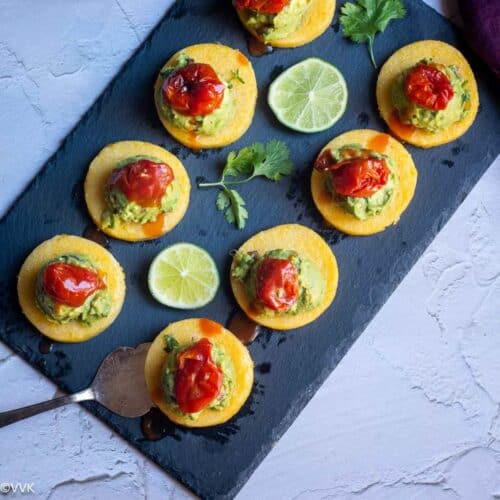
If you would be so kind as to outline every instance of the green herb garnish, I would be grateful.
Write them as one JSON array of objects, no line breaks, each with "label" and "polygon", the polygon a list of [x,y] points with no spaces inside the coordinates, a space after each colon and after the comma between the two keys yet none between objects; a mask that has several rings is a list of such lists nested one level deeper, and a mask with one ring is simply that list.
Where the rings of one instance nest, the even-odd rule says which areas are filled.
[{"label": "green herb garnish", "polygon": [[237,81],[242,84],[245,84],[245,82],[243,78],[241,76],[238,69],[231,71],[231,76],[229,80],[228,81],[228,87],[231,88],[233,87],[233,81]]},{"label": "green herb garnish", "polygon": [[164,351],[168,353],[169,353],[178,348],[179,344],[177,340],[173,337],[169,335],[165,335],[164,338],[165,345],[164,346]]},{"label": "green herb garnish", "polygon": [[402,0],[357,0],[356,3],[349,2],[344,4],[341,9],[340,23],[342,24],[344,36],[349,38],[356,43],[363,43],[368,42],[368,49],[373,66],[377,68],[373,52],[373,47],[374,39],[376,34],[385,30],[389,22],[393,19],[400,19],[405,16],[406,11]]},{"label": "green herb garnish", "polygon": [[[245,201],[237,191],[229,186],[245,183],[256,177],[261,176],[273,181],[278,181],[285,175],[289,175],[293,169],[293,165],[289,157],[289,148],[284,142],[277,140],[271,140],[265,145],[257,143],[242,149],[238,152],[231,152],[228,156],[219,182],[197,184],[199,188],[212,187],[218,187],[222,189],[216,200],[216,208],[224,213],[227,223],[236,225],[237,229],[244,229],[248,217],[248,212],[245,205]],[[237,178],[234,180],[228,180],[229,177]]]}]

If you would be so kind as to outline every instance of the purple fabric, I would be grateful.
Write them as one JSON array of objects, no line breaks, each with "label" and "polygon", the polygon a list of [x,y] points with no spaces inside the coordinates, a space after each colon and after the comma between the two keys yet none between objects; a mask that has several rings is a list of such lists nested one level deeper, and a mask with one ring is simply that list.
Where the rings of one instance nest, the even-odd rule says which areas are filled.
[{"label": "purple fabric", "polygon": [[500,0],[459,0],[458,3],[464,23],[465,34],[470,45],[495,73],[500,78]]}]

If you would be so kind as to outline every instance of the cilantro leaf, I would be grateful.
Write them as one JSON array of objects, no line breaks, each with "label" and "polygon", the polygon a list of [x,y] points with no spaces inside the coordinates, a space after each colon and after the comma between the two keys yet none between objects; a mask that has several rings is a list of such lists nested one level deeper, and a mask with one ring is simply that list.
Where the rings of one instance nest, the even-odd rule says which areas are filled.
[{"label": "cilantro leaf", "polygon": [[368,49],[373,66],[377,68],[373,52],[373,47],[374,39],[376,34],[385,30],[389,22],[393,19],[400,19],[405,16],[406,11],[402,0],[357,0],[357,3],[349,2],[345,3],[341,9],[340,23],[342,24],[344,36],[349,38],[356,43],[363,43],[368,42]]},{"label": "cilantro leaf", "polygon": [[237,177],[247,175],[251,175],[253,171],[253,167],[255,156],[254,146],[249,146],[242,149],[238,152],[233,151],[229,153],[222,175],[223,179],[230,176]]},{"label": "cilantro leaf", "polygon": [[231,201],[226,191],[220,191],[217,197],[216,202],[216,208],[220,211],[225,211],[231,205]]},{"label": "cilantro leaf", "polygon": [[211,187],[217,187],[221,189],[216,200],[216,208],[224,213],[227,222],[234,225],[239,229],[244,228],[248,217],[248,213],[245,202],[238,192],[228,186],[246,183],[255,177],[262,176],[273,181],[278,181],[285,175],[289,175],[293,169],[293,165],[289,158],[290,152],[288,147],[284,142],[277,140],[271,140],[266,145],[255,143],[236,152],[230,152],[227,158],[220,181],[208,183],[199,183],[198,188]]},{"label": "cilantro leaf", "polygon": [[284,142],[277,140],[271,140],[265,145],[259,143],[255,143],[250,146],[244,148],[237,153],[231,152],[228,157],[222,176],[223,180],[227,177],[233,177],[250,176],[244,182],[258,176],[263,176],[274,181],[278,181],[282,176],[290,174],[293,168],[293,165],[289,158],[290,153],[288,147]]},{"label": "cilantro leaf", "polygon": [[248,216],[248,212],[245,206],[245,202],[241,196],[236,190],[224,188],[224,190],[220,191],[217,197],[216,204],[217,209],[224,212],[226,220],[229,224],[235,224],[238,229],[244,229]]},{"label": "cilantro leaf", "polygon": [[269,179],[274,181],[278,181],[285,175],[289,175],[293,169],[293,165],[289,158],[289,150],[287,145],[283,142],[276,140],[270,140],[265,147],[265,154],[263,160],[259,163],[255,165],[253,176],[264,176]]}]

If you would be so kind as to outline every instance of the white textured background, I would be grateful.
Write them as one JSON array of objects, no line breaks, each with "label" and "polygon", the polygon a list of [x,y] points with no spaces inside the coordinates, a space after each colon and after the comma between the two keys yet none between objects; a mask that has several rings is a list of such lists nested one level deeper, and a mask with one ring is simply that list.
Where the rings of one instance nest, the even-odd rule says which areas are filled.
[{"label": "white textured background", "polygon": [[[240,499],[423,499],[500,499],[500,164],[497,160],[349,353],[242,490]],[[17,196],[164,13],[172,0],[0,0],[0,216]],[[184,498],[189,496],[179,485],[78,406],[73,405],[0,430],[0,482],[35,482],[36,498],[65,499],[141,499]],[[0,410],[36,402],[53,396],[55,387],[0,344]],[[451,1],[427,0],[453,19],[457,10]]]}]

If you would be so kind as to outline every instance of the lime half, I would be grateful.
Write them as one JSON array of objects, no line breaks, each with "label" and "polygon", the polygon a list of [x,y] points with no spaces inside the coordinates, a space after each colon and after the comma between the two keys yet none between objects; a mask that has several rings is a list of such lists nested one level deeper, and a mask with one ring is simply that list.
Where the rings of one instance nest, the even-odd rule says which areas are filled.
[{"label": "lime half", "polygon": [[207,304],[214,298],[220,283],[219,274],[215,263],[211,256],[203,249],[190,243],[178,243],[166,248],[157,255],[150,266],[148,276],[148,284],[151,294],[161,303],[168,306],[181,309],[193,309],[201,307]]},{"label": "lime half", "polygon": [[268,103],[279,121],[291,129],[306,133],[312,133],[326,130],[335,124],[341,117],[346,109],[348,94],[346,83],[344,77],[336,67],[319,58],[309,58],[285,70],[270,86],[268,96]]}]

